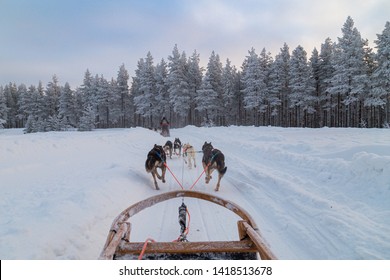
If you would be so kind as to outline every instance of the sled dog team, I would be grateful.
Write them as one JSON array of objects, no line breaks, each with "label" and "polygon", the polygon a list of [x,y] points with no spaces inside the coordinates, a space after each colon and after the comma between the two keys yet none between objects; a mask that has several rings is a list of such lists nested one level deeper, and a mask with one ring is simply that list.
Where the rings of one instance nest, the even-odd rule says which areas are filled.
[{"label": "sled dog team", "polygon": [[[196,152],[193,146],[188,143],[182,144],[179,138],[175,138],[174,143],[168,140],[164,146],[155,144],[153,148],[149,152],[145,164],[146,171],[152,175],[156,190],[159,190],[156,177],[164,183],[165,183],[165,175],[167,167],[166,165],[167,157],[172,159],[172,155],[183,156],[183,159],[190,169],[192,166],[192,162],[195,168],[196,166]],[[219,150],[214,148],[210,141],[209,143],[205,142],[202,147],[203,156],[202,159],[202,164],[205,174],[205,181],[207,185],[210,181],[212,173],[215,169],[218,173],[218,179],[215,190],[218,191],[220,187],[220,181],[226,172],[227,168],[225,165],[225,158],[223,153]],[[161,169],[161,176],[158,172],[157,169]]]}]

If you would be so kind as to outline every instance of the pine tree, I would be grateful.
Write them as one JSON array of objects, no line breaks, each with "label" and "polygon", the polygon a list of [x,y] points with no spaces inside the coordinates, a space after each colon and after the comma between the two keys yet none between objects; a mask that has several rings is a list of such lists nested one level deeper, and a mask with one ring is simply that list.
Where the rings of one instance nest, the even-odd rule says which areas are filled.
[{"label": "pine tree", "polygon": [[94,129],[95,129],[96,125],[95,121],[96,117],[96,111],[93,107],[92,105],[87,103],[82,116],[80,119],[78,130],[81,131],[90,131]]},{"label": "pine tree", "polygon": [[320,126],[334,126],[335,122],[334,114],[335,108],[338,104],[333,101],[332,96],[329,92],[328,88],[329,89],[331,85],[331,80],[334,74],[333,60],[334,46],[330,38],[327,38],[321,46],[321,50],[319,55],[318,76],[319,107],[320,121]]},{"label": "pine tree", "polygon": [[18,120],[18,114],[19,110],[18,105],[17,99],[18,101],[18,92],[17,87],[15,83],[10,83],[4,87],[3,92],[5,100],[6,106],[8,108],[7,117],[7,127],[12,128],[17,128],[21,127]]},{"label": "pine tree", "polygon": [[320,59],[319,54],[316,48],[313,49],[312,55],[309,61],[310,66],[312,74],[313,86],[313,99],[314,97],[313,107],[314,113],[312,114],[312,118],[309,122],[308,126],[313,127],[319,127],[323,125],[320,122],[321,107],[320,102],[321,98],[320,85]]},{"label": "pine tree", "polygon": [[76,116],[75,99],[73,93],[68,82],[66,82],[64,86],[64,87],[61,88],[59,100],[59,105],[58,114],[64,118],[65,123],[74,126],[76,126]]},{"label": "pine tree", "polygon": [[265,88],[262,90],[265,97],[263,103],[260,108],[262,115],[260,123],[262,125],[269,125],[272,113],[272,108],[273,107],[269,106],[275,102],[274,95],[271,94],[270,87],[270,83],[271,67],[273,63],[273,59],[270,53],[266,51],[264,47],[259,56],[260,66],[264,75],[264,80]]},{"label": "pine tree", "polygon": [[197,119],[196,110],[195,111],[196,106],[196,102],[195,99],[197,90],[199,90],[202,84],[203,72],[204,68],[200,67],[200,56],[195,50],[190,58],[189,57],[188,64],[188,72],[187,77],[188,75],[189,88],[190,104],[190,108],[188,116],[188,124],[194,125],[195,124],[199,124],[196,119]]},{"label": "pine tree", "polygon": [[167,79],[168,91],[171,105],[175,114],[177,114],[177,119],[175,116],[175,120],[171,120],[171,126],[173,122],[174,123],[179,126],[185,125],[187,123],[188,113],[190,109],[191,104],[190,89],[190,83],[188,77],[188,68],[186,56],[185,51],[180,55],[178,50],[177,45],[175,45],[171,56],[168,57],[169,62],[168,65],[169,71]]},{"label": "pine tree", "polygon": [[45,94],[45,108],[46,113],[45,114],[45,118],[47,118],[51,116],[57,116],[58,112],[59,104],[60,91],[60,87],[58,83],[58,79],[56,75],[52,76],[52,81],[49,82],[46,87]]},{"label": "pine tree", "polygon": [[379,127],[383,126],[388,127],[390,123],[390,22],[386,22],[385,28],[381,34],[377,34],[377,40],[375,40],[376,45],[378,50],[376,58],[377,66],[374,71],[372,75],[372,86],[369,97],[365,102],[365,106],[369,106],[373,107],[372,114],[374,126]]},{"label": "pine tree", "polygon": [[200,114],[201,119],[203,119],[203,124],[210,124],[223,125],[223,112],[224,112],[222,99],[223,95],[222,78],[222,65],[219,56],[213,51],[211,55],[207,66],[207,70],[202,82],[201,88],[197,91],[197,95],[195,99],[196,103],[196,109]]},{"label": "pine tree", "polygon": [[136,110],[136,113],[141,115],[144,119],[143,126],[153,127],[157,127],[157,123],[159,122],[159,118],[157,116],[157,103],[156,98],[157,92],[155,76],[155,67],[153,64],[153,58],[149,51],[147,57],[139,62],[139,68],[137,69],[138,87],[139,94],[134,97],[134,102]]},{"label": "pine tree", "polygon": [[28,116],[25,126],[25,133],[44,132],[46,129],[46,114],[45,101],[44,90],[41,82],[39,82],[38,88],[32,85],[28,88],[27,95],[27,99],[25,104],[23,105],[26,111],[25,111]]},{"label": "pine tree", "polygon": [[33,115],[29,115],[24,129],[24,133],[30,133],[39,132],[36,130],[35,119]]},{"label": "pine tree", "polygon": [[95,82],[96,87],[97,109],[97,124],[98,128],[108,128],[110,124],[110,99],[109,97],[111,93],[111,90],[108,81],[101,75],[100,77],[96,77]]},{"label": "pine tree", "polygon": [[334,54],[333,66],[335,70],[331,81],[331,85],[329,89],[330,94],[337,97],[337,122],[335,126],[350,127],[348,126],[357,127],[361,120],[362,116],[362,103],[364,95],[367,91],[368,80],[367,73],[367,68],[365,62],[364,42],[356,28],[354,28],[354,23],[351,17],[348,17],[342,29],[343,36],[338,39]]},{"label": "pine tree", "polygon": [[134,106],[133,101],[130,95],[128,82],[129,78],[128,70],[127,72],[124,64],[122,64],[119,69],[116,81],[116,83],[112,83],[112,86],[116,87],[115,94],[112,98],[112,100],[114,103],[112,110],[112,115],[115,124],[119,119],[120,127],[129,127],[133,125]]},{"label": "pine tree", "polygon": [[266,78],[266,74],[261,64],[258,56],[256,53],[254,48],[247,52],[249,53],[244,64],[241,80],[243,87],[242,92],[243,96],[244,108],[250,112],[251,117],[250,121],[256,126],[260,125],[260,114],[265,112],[265,107],[264,105],[267,94],[267,87],[265,82]]},{"label": "pine tree", "polygon": [[270,70],[269,81],[270,94],[273,98],[275,106],[272,111],[273,115],[276,116],[275,125],[284,126],[288,126],[289,120],[289,101],[287,97],[289,92],[289,77],[290,57],[289,48],[287,44],[285,43],[279,54],[277,54],[273,63]]},{"label": "pine tree", "polygon": [[223,100],[225,109],[224,113],[224,117],[226,120],[226,125],[237,125],[241,124],[241,119],[240,104],[242,103],[242,99],[239,87],[240,78],[235,67],[231,65],[231,60],[227,59],[222,75],[223,96],[222,100]]},{"label": "pine tree", "polygon": [[313,96],[314,94],[314,90],[311,70],[308,64],[307,59],[307,54],[302,46],[298,46],[292,53],[290,62],[289,75],[290,78],[289,83],[290,92],[288,96],[291,111],[290,126],[306,126],[306,114],[314,114],[314,100]]},{"label": "pine tree", "polygon": [[7,117],[8,107],[6,106],[6,102],[2,87],[0,87],[0,129],[3,129],[7,121]]},{"label": "pine tree", "polygon": [[30,110],[31,102],[31,94],[28,93],[27,87],[23,84],[22,84],[18,86],[18,95],[19,97],[17,101],[18,103],[18,107],[19,111],[17,116],[21,123],[22,127],[24,127],[26,123],[28,117],[31,113],[31,108]]},{"label": "pine tree", "polygon": [[168,87],[166,81],[168,74],[167,64],[163,58],[160,63],[156,65],[155,71],[156,93],[156,108],[155,113],[157,117],[165,116],[169,116],[171,111],[169,99]]}]

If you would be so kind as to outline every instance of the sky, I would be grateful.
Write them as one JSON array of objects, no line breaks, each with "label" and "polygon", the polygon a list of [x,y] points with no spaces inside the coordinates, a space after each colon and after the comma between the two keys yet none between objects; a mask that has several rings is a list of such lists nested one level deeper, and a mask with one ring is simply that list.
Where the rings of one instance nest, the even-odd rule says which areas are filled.
[{"label": "sky", "polygon": [[36,85],[41,81],[45,86],[55,74],[62,86],[68,81],[73,89],[81,85],[87,68],[93,75],[102,75],[108,80],[116,78],[120,66],[124,64],[130,76],[134,76],[138,61],[150,51],[156,64],[170,56],[176,43],[179,50],[190,57],[195,50],[200,54],[201,66],[206,66],[212,51],[219,55],[224,65],[227,58],[239,69],[252,46],[259,54],[264,47],[274,57],[285,43],[289,46],[290,52],[299,45],[303,46],[309,57],[315,47],[319,50],[327,37],[336,42],[341,35],[341,29],[348,16],[351,16],[362,37],[369,40],[370,46],[374,48],[377,35],[383,32],[386,22],[390,20],[390,0],[329,0],[325,1],[311,0],[217,0],[105,0],[0,0],[0,86],[10,83]]}]

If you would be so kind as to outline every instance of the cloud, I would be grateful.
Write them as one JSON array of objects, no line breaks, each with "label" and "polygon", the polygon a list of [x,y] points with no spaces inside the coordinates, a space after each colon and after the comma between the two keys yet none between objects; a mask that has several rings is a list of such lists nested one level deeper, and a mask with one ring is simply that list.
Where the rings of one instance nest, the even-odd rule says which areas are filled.
[{"label": "cloud", "polygon": [[115,77],[119,66],[124,62],[132,76],[139,60],[150,51],[157,62],[162,58],[167,59],[176,43],[189,57],[195,49],[201,55],[201,64],[205,66],[212,51],[220,55],[222,63],[228,58],[239,68],[251,47],[255,48],[258,53],[264,48],[275,56],[286,42],[292,50],[301,44],[309,55],[314,47],[319,48],[328,36],[335,42],[341,35],[341,29],[347,17],[351,16],[363,38],[368,38],[373,45],[377,33],[382,33],[387,20],[390,4],[389,0],[373,0],[369,1],[343,0],[316,1],[310,0],[239,0],[155,1],[118,0],[114,1],[72,0],[65,1],[37,0],[18,0],[16,1],[3,1],[1,7],[4,12],[0,20],[0,35],[2,39],[0,46],[0,85],[13,81],[36,84],[38,79],[49,80],[53,74],[57,74],[61,80],[70,82],[73,87],[79,85],[87,68],[93,73],[102,74],[107,78]]}]

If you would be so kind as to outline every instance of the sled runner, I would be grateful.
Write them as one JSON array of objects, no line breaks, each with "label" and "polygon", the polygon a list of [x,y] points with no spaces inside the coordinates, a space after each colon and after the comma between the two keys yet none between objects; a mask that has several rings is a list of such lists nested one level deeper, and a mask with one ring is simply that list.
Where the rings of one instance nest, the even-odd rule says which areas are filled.
[{"label": "sled runner", "polygon": [[[143,259],[175,259],[179,260],[188,259],[235,259],[239,260],[254,259],[258,259],[267,260],[276,258],[267,246],[265,241],[251,216],[243,209],[236,204],[229,201],[213,195],[205,193],[187,190],[178,190],[157,195],[134,204],[123,211],[115,218],[108,234],[107,239],[99,258],[102,259],[138,259],[141,255]],[[130,242],[130,235],[132,226],[129,220],[134,215],[147,208],[164,201],[179,197],[187,197],[194,198],[211,202],[221,206],[237,214],[242,220],[238,221],[238,225],[239,241],[218,241],[188,242],[184,234],[182,239],[175,242]],[[185,215],[183,218],[184,202],[179,209],[179,223],[182,229],[182,234],[185,227]]]}]

